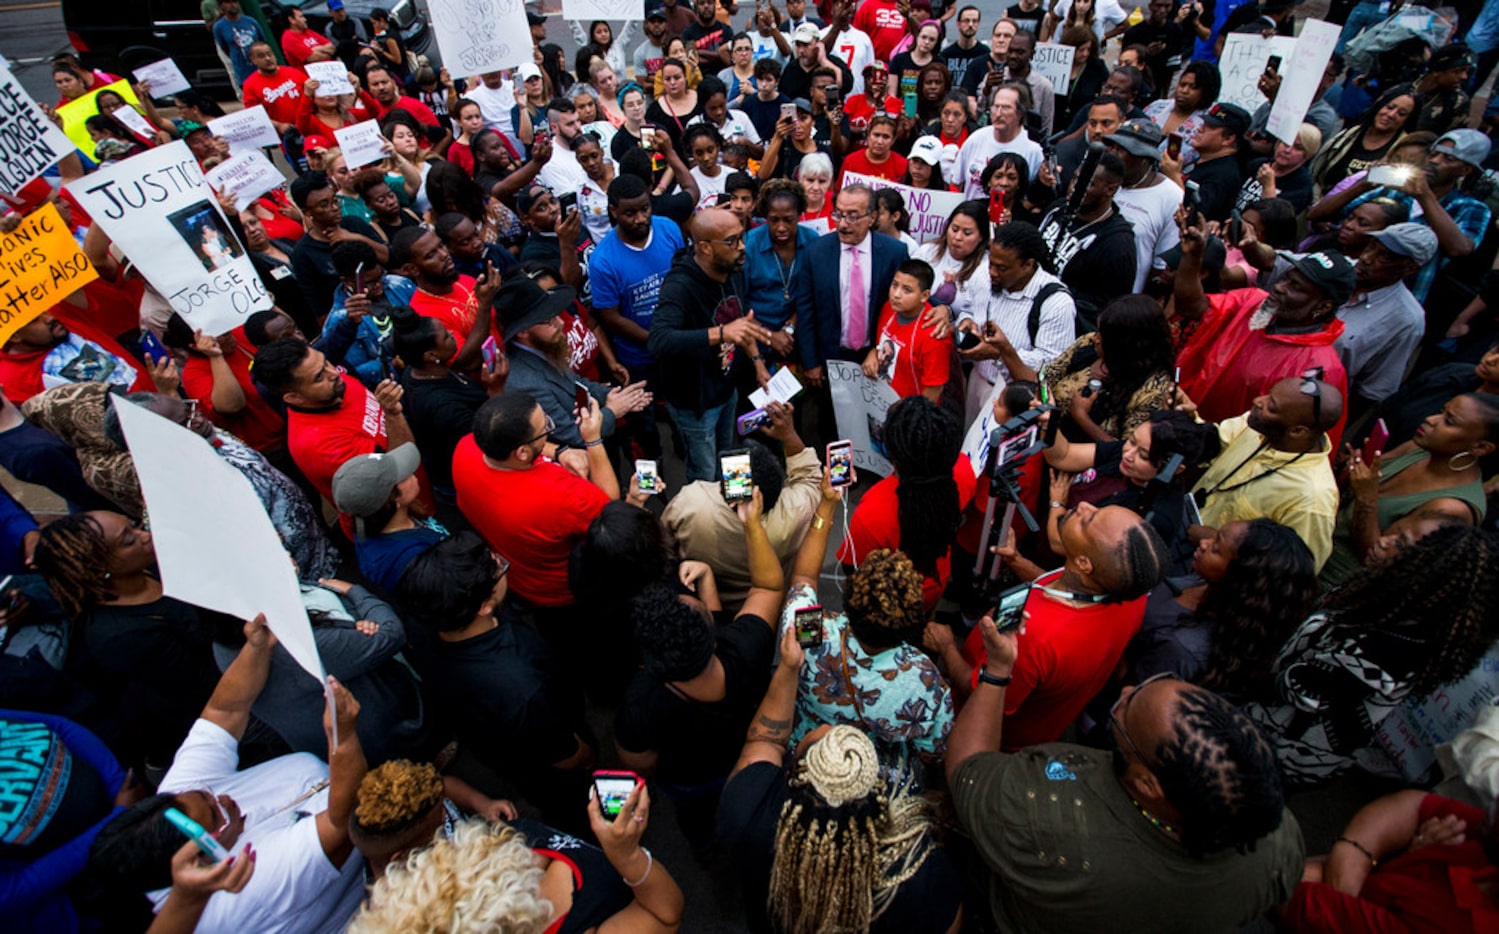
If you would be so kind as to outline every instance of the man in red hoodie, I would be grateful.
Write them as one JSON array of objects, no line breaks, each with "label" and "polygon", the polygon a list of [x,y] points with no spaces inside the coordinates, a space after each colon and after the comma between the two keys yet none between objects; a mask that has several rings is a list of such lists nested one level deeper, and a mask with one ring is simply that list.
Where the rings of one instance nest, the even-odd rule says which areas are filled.
[{"label": "man in red hoodie", "polygon": [[[1334,345],[1344,328],[1335,312],[1347,301],[1356,286],[1354,264],[1336,251],[1287,255],[1292,267],[1267,292],[1253,287],[1205,296],[1200,275],[1205,236],[1200,227],[1186,226],[1181,233],[1182,258],[1174,283],[1175,311],[1183,319],[1200,322],[1178,355],[1182,390],[1196,402],[1201,417],[1214,423],[1242,414],[1277,381],[1321,370],[1319,376],[1347,398],[1349,378]],[[1343,425],[1342,420],[1327,433],[1337,451]]]}]

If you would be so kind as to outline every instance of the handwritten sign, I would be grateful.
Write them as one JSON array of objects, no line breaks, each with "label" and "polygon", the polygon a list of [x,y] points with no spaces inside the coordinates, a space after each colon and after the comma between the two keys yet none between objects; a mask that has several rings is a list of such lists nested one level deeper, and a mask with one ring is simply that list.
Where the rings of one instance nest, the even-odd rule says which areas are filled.
[{"label": "handwritten sign", "polygon": [[382,160],[384,156],[382,149],[386,142],[380,131],[379,124],[377,120],[369,120],[348,126],[339,128],[334,131],[334,136],[346,162],[347,168],[352,171],[368,164]]},{"label": "handwritten sign", "polygon": [[49,202],[25,217],[17,228],[0,236],[0,347],[10,338],[15,332],[78,289],[97,278],[97,273],[83,253],[55,205]]},{"label": "handwritten sign", "polygon": [[66,188],[126,254],[145,277],[193,328],[218,335],[238,326],[253,312],[272,307],[272,297],[216,204],[216,199],[187,144],[179,140],[150,150],[68,183]]},{"label": "handwritten sign", "polygon": [[[472,0],[472,2],[444,2],[430,4],[428,11],[443,63],[449,66],[455,74],[479,74],[517,67],[534,61],[525,7],[522,0]],[[611,16],[604,19],[617,19],[621,17]]]},{"label": "handwritten sign", "polygon": [[1040,43],[1036,45],[1031,64],[1032,69],[1048,79],[1058,95],[1064,96],[1068,94],[1071,78],[1071,71],[1076,51],[1075,46],[1052,43]]},{"label": "handwritten sign", "polygon": [[339,60],[324,62],[307,62],[303,67],[309,78],[318,81],[317,96],[333,96],[356,93],[356,89],[348,78],[348,67]]},{"label": "handwritten sign", "polygon": [[101,112],[96,98],[105,91],[116,93],[130,105],[137,105],[139,101],[128,81],[122,80],[99,87],[72,101],[57,107],[56,112],[63,122],[63,131],[77,148],[86,154],[93,155],[96,144],[85,125],[88,118]]},{"label": "handwritten sign", "polygon": [[853,442],[855,467],[887,477],[893,471],[887,457],[883,434],[886,412],[900,398],[887,382],[872,380],[865,376],[859,364],[845,361],[828,360],[826,368],[839,437]]},{"label": "handwritten sign", "polygon": [[125,105],[115,109],[110,115],[134,133],[148,139],[152,138],[157,131],[133,105]]},{"label": "handwritten sign", "polygon": [[1282,82],[1269,115],[1267,129],[1270,134],[1283,141],[1294,141],[1307,112],[1312,104],[1324,73],[1341,33],[1341,26],[1314,19],[1309,19],[1304,22],[1296,42],[1294,55],[1285,61],[1281,66]]},{"label": "handwritten sign", "polygon": [[211,120],[206,126],[213,136],[227,140],[233,153],[248,149],[257,150],[263,147],[280,146],[280,138],[262,104]]},{"label": "handwritten sign", "polygon": [[643,18],[644,10],[643,4],[634,0],[562,0],[562,17],[587,23],[594,20],[623,21],[639,20]]},{"label": "handwritten sign", "polygon": [[147,90],[153,98],[164,98],[185,90],[191,89],[191,84],[174,61],[169,58],[138,67],[133,71],[136,81],[148,86]]},{"label": "handwritten sign", "polygon": [[1284,62],[1292,61],[1297,41],[1294,37],[1278,36],[1267,39],[1257,35],[1243,34],[1230,34],[1226,38],[1219,64],[1222,81],[1222,89],[1218,98],[1220,102],[1233,103],[1252,113],[1267,100],[1258,88],[1258,82],[1271,55],[1281,56]]},{"label": "handwritten sign", "polygon": [[284,184],[285,179],[279,170],[259,150],[247,150],[232,156],[206,173],[205,178],[215,190],[228,193],[234,197],[237,210],[243,211],[258,197]]},{"label": "handwritten sign", "polygon": [[909,234],[919,242],[928,242],[940,236],[951,214],[964,200],[963,193],[920,189],[853,172],[844,172],[844,186],[857,183],[865,185],[873,190],[888,188],[898,190],[905,201],[907,210],[911,217]]},{"label": "handwritten sign", "polygon": [[1375,734],[1376,745],[1385,752],[1408,779],[1414,781],[1422,777],[1436,760],[1435,747],[1452,739],[1472,725],[1480,710],[1499,701],[1499,647],[1485,654],[1473,671],[1459,681],[1439,688],[1424,698],[1409,698],[1382,721]]},{"label": "handwritten sign", "polygon": [[75,148],[66,135],[50,121],[33,99],[26,93],[4,62],[0,62],[0,191],[14,194],[45,171]]}]

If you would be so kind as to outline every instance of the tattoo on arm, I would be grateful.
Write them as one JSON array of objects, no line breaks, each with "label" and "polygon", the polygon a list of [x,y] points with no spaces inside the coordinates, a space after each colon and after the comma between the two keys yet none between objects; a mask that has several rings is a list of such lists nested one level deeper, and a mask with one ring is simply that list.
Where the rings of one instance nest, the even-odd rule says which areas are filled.
[{"label": "tattoo on arm", "polygon": [[791,719],[776,719],[761,713],[751,726],[746,740],[753,742],[757,741],[783,745],[789,740],[792,723]]}]

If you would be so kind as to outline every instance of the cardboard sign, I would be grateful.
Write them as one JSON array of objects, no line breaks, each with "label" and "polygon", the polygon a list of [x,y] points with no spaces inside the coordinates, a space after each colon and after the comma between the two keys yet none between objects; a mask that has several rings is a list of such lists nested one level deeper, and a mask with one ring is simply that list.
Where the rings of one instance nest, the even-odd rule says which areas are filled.
[{"label": "cardboard sign", "polygon": [[63,131],[79,150],[92,157],[97,143],[90,135],[85,124],[88,118],[100,113],[97,98],[100,93],[107,91],[116,93],[132,106],[139,105],[139,100],[128,82],[123,79],[108,85],[98,87],[77,99],[57,107],[56,112],[63,122]]},{"label": "cardboard sign", "polygon": [[344,157],[348,169],[352,171],[369,164],[380,161],[384,158],[383,147],[387,142],[381,133],[378,120],[367,120],[353,125],[339,128],[334,131],[335,139]]},{"label": "cardboard sign", "polygon": [[852,184],[862,184],[874,190],[889,188],[900,192],[911,218],[909,233],[916,240],[923,243],[936,239],[941,235],[951,214],[964,200],[963,193],[920,189],[853,172],[844,172],[843,183],[845,187]]},{"label": "cardboard sign", "polygon": [[357,93],[355,88],[348,78],[348,67],[339,60],[323,62],[307,62],[303,69],[310,78],[319,82],[316,96],[334,96]]},{"label": "cardboard sign", "polygon": [[[533,48],[523,0],[470,0],[470,2],[442,2],[429,4],[429,15],[442,60],[456,74],[473,75],[513,68],[534,61]],[[643,7],[635,13],[643,16]],[[601,17],[615,20],[620,16]]]},{"label": "cardboard sign", "polygon": [[264,147],[280,146],[280,138],[262,104],[211,120],[206,126],[213,136],[228,140],[232,152],[241,152],[248,149],[257,150]]},{"label": "cardboard sign", "polygon": [[1065,97],[1069,92],[1072,65],[1075,57],[1076,50],[1074,46],[1052,43],[1040,43],[1036,45],[1031,64],[1031,68],[1050,81],[1057,95]]},{"label": "cardboard sign", "polygon": [[0,346],[4,345],[16,331],[77,290],[97,278],[97,273],[83,253],[55,205],[49,202],[24,218],[19,227],[9,233],[0,234]]},{"label": "cardboard sign", "polygon": [[71,141],[46,115],[15,78],[4,62],[0,60],[0,191],[14,194],[76,148]]},{"label": "cardboard sign", "polygon": [[858,363],[829,360],[825,369],[829,383],[839,437],[853,443],[855,466],[862,471],[867,470],[886,477],[892,472],[883,438],[883,429],[887,411],[900,397],[887,382],[868,379]]},{"label": "cardboard sign", "polygon": [[1301,33],[1297,36],[1294,55],[1281,64],[1282,82],[1268,118],[1267,131],[1276,138],[1289,143],[1294,140],[1314,99],[1327,65],[1342,31],[1338,25],[1314,19],[1303,21]]},{"label": "cardboard sign", "polygon": [[184,142],[179,140],[147,151],[68,183],[67,189],[171,305],[193,328],[218,335],[242,324],[251,313],[272,307],[272,298],[222,213],[199,165]]},{"label": "cardboard sign", "polygon": [[137,81],[144,85],[150,85],[145,89],[154,98],[164,98],[192,88],[191,84],[174,61],[168,58],[136,68],[133,73]]},{"label": "cardboard sign", "polygon": [[215,190],[229,193],[234,197],[236,209],[243,211],[258,197],[284,184],[286,180],[279,170],[259,150],[249,150],[234,155],[207,172],[205,177]]},{"label": "cardboard sign", "polygon": [[1293,37],[1277,36],[1267,39],[1257,35],[1243,34],[1230,34],[1226,38],[1219,66],[1223,86],[1217,101],[1236,104],[1252,114],[1267,98],[1258,90],[1258,82],[1271,55],[1282,56],[1282,74],[1293,58],[1297,40]]}]

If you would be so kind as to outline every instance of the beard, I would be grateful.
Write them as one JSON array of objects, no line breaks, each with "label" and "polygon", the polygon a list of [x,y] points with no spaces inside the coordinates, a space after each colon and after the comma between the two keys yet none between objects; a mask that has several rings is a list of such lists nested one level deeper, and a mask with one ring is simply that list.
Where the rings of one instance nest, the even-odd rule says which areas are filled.
[{"label": "beard", "polygon": [[571,351],[566,331],[559,330],[553,339],[539,342],[539,349],[543,352],[547,359],[560,369],[566,371],[571,369],[570,364]]}]

